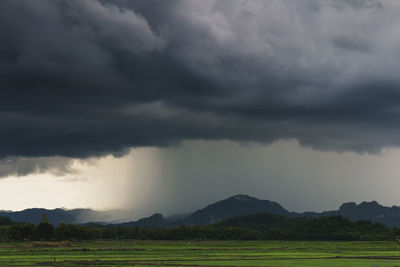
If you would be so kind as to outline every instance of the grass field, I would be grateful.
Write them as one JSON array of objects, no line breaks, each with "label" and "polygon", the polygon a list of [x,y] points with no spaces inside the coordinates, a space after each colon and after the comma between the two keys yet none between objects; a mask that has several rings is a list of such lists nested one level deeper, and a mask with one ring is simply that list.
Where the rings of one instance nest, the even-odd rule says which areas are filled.
[{"label": "grass field", "polygon": [[394,242],[323,242],[249,241],[203,242],[193,241],[189,242],[143,241],[92,241],[94,242],[58,243],[32,243],[27,242],[15,243],[0,243],[0,266],[78,266],[91,265],[114,266],[352,266],[400,266],[400,243]]}]

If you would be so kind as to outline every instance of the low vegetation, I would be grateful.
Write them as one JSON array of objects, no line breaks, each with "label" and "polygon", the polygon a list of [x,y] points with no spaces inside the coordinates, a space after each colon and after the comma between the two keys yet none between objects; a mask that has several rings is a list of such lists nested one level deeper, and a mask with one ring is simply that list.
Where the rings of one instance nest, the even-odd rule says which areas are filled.
[{"label": "low vegetation", "polygon": [[262,213],[258,214],[238,217],[226,220],[220,223],[206,226],[187,226],[183,225],[172,228],[150,228],[127,226],[90,224],[86,225],[77,225],[61,223],[55,227],[46,221],[36,224],[13,222],[4,218],[0,218],[0,240],[7,241],[51,241],[74,240],[130,239],[145,240],[321,240],[340,241],[395,240],[400,233],[400,227],[389,228],[382,224],[368,221],[360,221],[354,222],[339,216],[316,218],[289,218],[284,216]]},{"label": "low vegetation", "polygon": [[[339,216],[316,218],[290,218],[283,216],[261,213],[226,220],[217,224],[205,226],[182,226],[171,228],[143,228],[128,226],[90,224],[86,225],[60,224],[56,226],[48,223],[45,215],[42,222],[34,224],[14,222],[6,218],[0,218],[0,266],[82,266],[86,265],[123,266],[285,266],[400,266],[400,243],[394,240],[400,232],[398,228],[390,229],[382,224],[365,221],[354,222]],[[385,240],[383,241],[366,241],[368,240]]]},{"label": "low vegetation", "polygon": [[400,266],[400,258],[399,254],[400,243],[392,241],[348,241],[344,242],[340,241],[148,241],[112,240],[110,241],[84,241],[68,243],[54,242],[22,242],[0,243],[0,266],[121,266],[247,266],[350,266],[354,267],[363,266]]}]

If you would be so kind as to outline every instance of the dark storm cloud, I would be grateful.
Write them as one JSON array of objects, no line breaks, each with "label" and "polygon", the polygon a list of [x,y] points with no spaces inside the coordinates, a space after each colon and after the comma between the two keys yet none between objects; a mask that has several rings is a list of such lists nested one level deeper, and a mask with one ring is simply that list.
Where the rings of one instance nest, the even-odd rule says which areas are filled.
[{"label": "dark storm cloud", "polygon": [[18,176],[23,176],[31,174],[41,173],[45,172],[50,173],[54,175],[63,175],[67,173],[73,173],[76,171],[71,167],[72,163],[72,160],[68,158],[58,157],[44,158],[42,157],[30,158],[10,157],[1,161],[0,162],[0,177],[9,176],[9,175]]},{"label": "dark storm cloud", "polygon": [[266,143],[283,138],[296,138],[303,144],[319,149],[376,151],[385,146],[399,145],[399,127],[400,79],[396,71],[400,66],[400,46],[398,14],[400,7],[396,1],[348,0],[335,1],[291,0],[268,1],[214,0],[191,1],[99,0],[77,1],[56,0],[20,1],[5,0],[0,2],[0,154],[0,158],[61,156],[81,158],[109,154],[120,154],[133,146],[164,146],[174,144],[184,139],[225,139],[262,142]]}]

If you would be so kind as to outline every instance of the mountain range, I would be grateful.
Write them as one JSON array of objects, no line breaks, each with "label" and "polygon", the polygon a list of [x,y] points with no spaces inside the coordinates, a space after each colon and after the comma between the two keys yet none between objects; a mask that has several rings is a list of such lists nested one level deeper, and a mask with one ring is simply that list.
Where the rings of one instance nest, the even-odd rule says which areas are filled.
[{"label": "mountain range", "polygon": [[347,218],[353,221],[365,220],[382,223],[390,227],[400,226],[400,207],[397,206],[387,207],[381,205],[375,201],[367,202],[363,202],[358,205],[352,202],[342,204],[338,210],[319,212],[305,212],[301,213],[288,211],[276,202],[266,200],[262,200],[246,195],[239,194],[212,204],[202,209],[196,211],[178,220],[171,220],[168,218],[163,218],[161,214],[156,214],[150,217],[141,219],[137,221],[121,224],[125,226],[150,227],[172,227],[180,225],[186,225],[190,226],[214,224],[230,218],[259,213],[268,213],[278,215],[283,215],[287,217],[325,217],[337,215]]},{"label": "mountain range", "polygon": [[0,217],[7,217],[14,221],[19,222],[25,222],[35,224],[43,220],[43,214],[46,218],[52,225],[57,225],[62,222],[69,224],[81,224],[95,221],[98,222],[111,222],[117,220],[114,218],[120,218],[126,212],[119,210],[98,211],[90,209],[71,209],[71,210],[59,208],[55,209],[32,208],[19,211],[0,211]]},{"label": "mountain range", "polygon": [[[240,194],[217,202],[209,205],[190,214],[172,216],[168,218],[164,218],[161,214],[156,214],[136,221],[114,224],[120,226],[152,227],[157,228],[172,227],[180,225],[186,225],[190,226],[214,224],[230,218],[258,213],[267,213],[292,217],[317,217],[339,215],[354,221],[365,220],[382,223],[390,227],[400,226],[400,207],[397,206],[387,207],[381,205],[375,201],[367,202],[363,202],[359,204],[352,202],[342,204],[338,210],[321,212],[308,212],[300,213],[288,211],[279,204],[275,202],[267,200],[260,200],[254,197]],[[47,209],[29,209],[17,212],[7,211],[1,211],[0,216],[8,217],[14,221],[19,221],[32,223],[36,223],[42,221],[42,215],[46,214],[47,220],[55,226],[61,222],[76,224],[82,224],[92,222],[103,222],[110,223],[121,217],[122,211],[96,211],[89,209],[76,209],[72,210],[60,209],[49,210]]]}]

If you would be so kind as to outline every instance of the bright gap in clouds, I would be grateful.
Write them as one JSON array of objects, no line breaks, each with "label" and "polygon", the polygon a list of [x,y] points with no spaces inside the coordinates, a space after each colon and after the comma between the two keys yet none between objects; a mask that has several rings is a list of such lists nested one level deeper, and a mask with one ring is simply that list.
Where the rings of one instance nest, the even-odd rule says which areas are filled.
[{"label": "bright gap in clouds", "polygon": [[11,176],[6,178],[0,179],[0,209],[9,210],[19,210],[36,207],[45,208],[84,208],[88,207],[98,209],[105,209],[117,207],[124,207],[125,200],[120,192],[125,188],[129,169],[126,164],[131,161],[129,157],[121,158],[116,158],[110,156],[98,159],[92,159],[87,161],[77,160],[73,161],[70,169],[74,172],[62,175],[56,175],[45,173],[33,174],[21,177],[17,177]]},{"label": "bright gap in clouds", "polygon": [[396,190],[400,186],[399,173],[400,149],[387,149],[376,155],[349,152],[343,153],[320,151],[302,147],[296,141],[282,141],[267,145],[243,143],[228,141],[184,141],[182,146],[166,148],[133,148],[128,155],[120,158],[109,156],[101,158],[74,162],[75,173],[62,176],[55,176],[48,174],[37,174],[19,178],[11,177],[0,179],[0,209],[17,210],[33,207],[55,208],[59,207],[74,208],[89,207],[97,209],[119,208],[129,210],[129,217],[135,219],[158,212],[168,215],[175,213],[190,212],[216,201],[235,194],[242,193],[279,202],[287,209],[295,211],[337,209],[342,202],[351,201],[359,202],[375,200],[386,205],[400,205],[400,198]]}]

